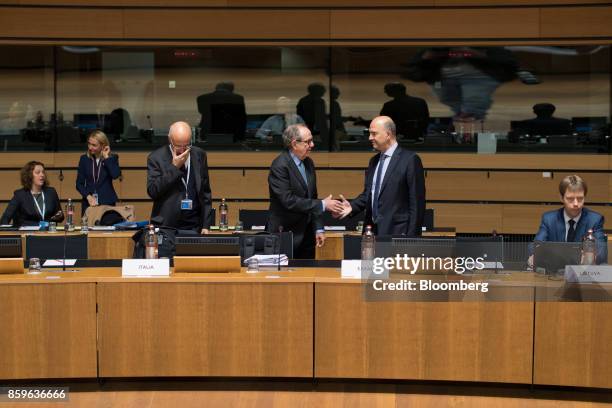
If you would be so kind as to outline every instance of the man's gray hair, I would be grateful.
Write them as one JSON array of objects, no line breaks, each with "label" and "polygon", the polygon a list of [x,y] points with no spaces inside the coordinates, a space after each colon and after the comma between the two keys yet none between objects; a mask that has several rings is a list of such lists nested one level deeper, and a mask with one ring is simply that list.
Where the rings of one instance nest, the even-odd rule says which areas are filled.
[{"label": "man's gray hair", "polygon": [[396,126],[394,122],[390,118],[383,121],[383,128],[393,136],[396,137]]},{"label": "man's gray hair", "polygon": [[292,140],[296,140],[300,141],[301,139],[300,129],[306,127],[302,124],[294,124],[287,127],[284,131],[282,136],[283,140],[283,143],[286,148],[290,148]]}]

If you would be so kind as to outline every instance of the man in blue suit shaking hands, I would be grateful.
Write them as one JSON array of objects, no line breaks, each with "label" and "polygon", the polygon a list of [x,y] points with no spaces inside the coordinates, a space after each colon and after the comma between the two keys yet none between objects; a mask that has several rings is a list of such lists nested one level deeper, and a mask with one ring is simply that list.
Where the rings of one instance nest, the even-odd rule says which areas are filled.
[{"label": "man in blue suit shaking hands", "polygon": [[560,197],[564,208],[547,212],[543,214],[540,227],[535,237],[535,241],[574,242],[580,242],[591,228],[598,243],[597,264],[607,262],[607,251],[606,238],[604,232],[604,217],[600,214],[583,206],[588,190],[586,182],[576,174],[563,178],[559,185]]}]

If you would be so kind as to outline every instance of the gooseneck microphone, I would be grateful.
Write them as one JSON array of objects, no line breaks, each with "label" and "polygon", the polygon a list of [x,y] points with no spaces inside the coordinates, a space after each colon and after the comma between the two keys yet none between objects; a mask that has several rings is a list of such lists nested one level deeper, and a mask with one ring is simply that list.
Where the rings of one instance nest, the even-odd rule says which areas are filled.
[{"label": "gooseneck microphone", "polygon": [[278,260],[277,271],[280,271],[281,267],[281,259],[282,245],[282,241],[283,225],[279,226],[279,243],[278,256]]}]

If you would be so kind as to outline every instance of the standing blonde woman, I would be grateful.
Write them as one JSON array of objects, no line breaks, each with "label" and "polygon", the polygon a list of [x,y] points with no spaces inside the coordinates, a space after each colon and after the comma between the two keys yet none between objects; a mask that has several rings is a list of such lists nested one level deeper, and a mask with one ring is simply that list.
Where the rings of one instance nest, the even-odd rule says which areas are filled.
[{"label": "standing blonde woman", "polygon": [[115,205],[117,200],[117,195],[113,186],[112,180],[117,179],[121,174],[117,155],[111,154],[108,138],[103,131],[95,130],[88,137],[88,152],[80,157],[76,183],[76,187],[82,196],[82,215],[89,206],[106,205]]}]

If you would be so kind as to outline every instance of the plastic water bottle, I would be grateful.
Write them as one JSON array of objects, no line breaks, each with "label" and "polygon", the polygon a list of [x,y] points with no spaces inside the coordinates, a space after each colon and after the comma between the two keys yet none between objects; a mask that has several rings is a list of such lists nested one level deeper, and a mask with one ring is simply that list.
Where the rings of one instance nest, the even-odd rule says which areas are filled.
[{"label": "plastic water bottle", "polygon": [[81,221],[81,231],[80,229],[81,234],[86,235],[88,234],[88,226],[87,222],[83,219]]},{"label": "plastic water bottle", "polygon": [[364,233],[362,237],[361,246],[361,260],[373,260],[375,256],[375,239],[374,235],[372,231],[372,225],[367,225]]},{"label": "plastic water bottle", "polygon": [[581,265],[595,265],[597,257],[597,241],[593,233],[593,229],[589,229],[587,233],[584,237],[582,242],[581,255]]},{"label": "plastic water bottle", "polygon": [[145,241],[145,259],[158,259],[158,240],[156,231],[154,225],[150,224],[146,232]]},{"label": "plastic water bottle", "polygon": [[219,226],[221,231],[227,231],[228,229],[228,206],[226,202],[225,198],[223,198],[221,203],[219,206]]},{"label": "plastic water bottle", "polygon": [[71,199],[69,197],[66,207],[66,215],[65,228],[69,231],[74,231],[74,205]]}]

